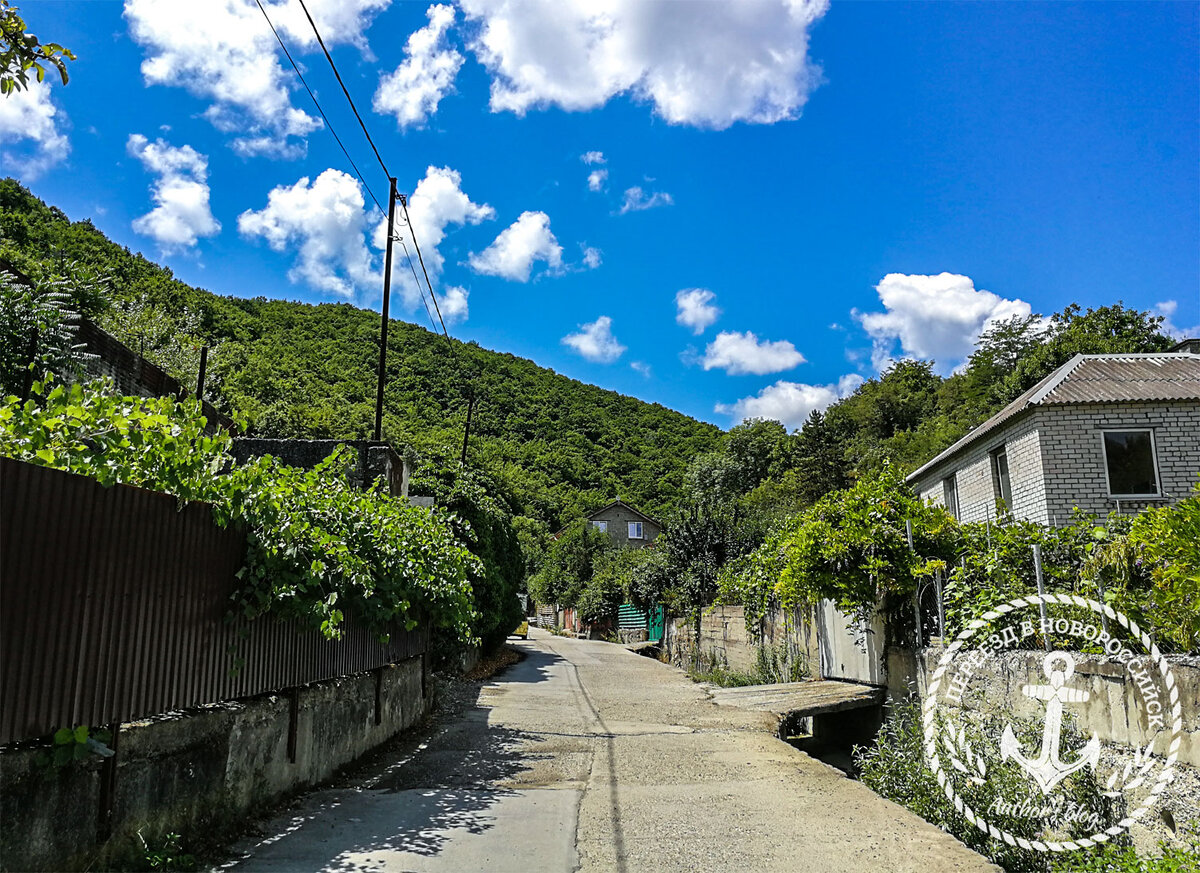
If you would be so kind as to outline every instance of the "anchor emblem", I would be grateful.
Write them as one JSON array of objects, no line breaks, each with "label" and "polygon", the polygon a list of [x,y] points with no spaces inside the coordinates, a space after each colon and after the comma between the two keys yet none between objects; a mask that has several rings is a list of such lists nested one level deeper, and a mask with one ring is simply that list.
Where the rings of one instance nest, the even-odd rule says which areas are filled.
[{"label": "anchor emblem", "polygon": [[[1073,655],[1063,651],[1055,651],[1045,655],[1043,669],[1050,685],[1023,685],[1022,692],[1026,697],[1047,702],[1041,750],[1037,758],[1031,760],[1022,754],[1020,744],[1013,732],[1011,725],[1006,725],[1000,745],[1002,759],[1012,759],[1024,769],[1045,794],[1049,794],[1056,785],[1072,773],[1086,766],[1095,766],[1099,759],[1100,745],[1097,734],[1093,733],[1091,740],[1080,750],[1078,759],[1068,765],[1059,759],[1063,704],[1087,702],[1090,692],[1066,687],[1075,670]],[[1056,669],[1055,664],[1062,664],[1061,669]]]}]

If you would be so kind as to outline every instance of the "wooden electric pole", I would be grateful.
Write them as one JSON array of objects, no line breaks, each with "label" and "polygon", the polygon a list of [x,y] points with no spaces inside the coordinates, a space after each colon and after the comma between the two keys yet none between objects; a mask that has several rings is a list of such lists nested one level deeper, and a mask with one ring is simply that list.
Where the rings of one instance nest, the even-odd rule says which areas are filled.
[{"label": "wooden electric pole", "polygon": [[389,320],[390,286],[391,280],[394,233],[395,206],[397,197],[396,178],[390,177],[388,220],[385,254],[384,277],[379,358],[377,377],[377,392],[373,441],[379,442],[382,438],[382,417],[386,369],[387,340]]}]

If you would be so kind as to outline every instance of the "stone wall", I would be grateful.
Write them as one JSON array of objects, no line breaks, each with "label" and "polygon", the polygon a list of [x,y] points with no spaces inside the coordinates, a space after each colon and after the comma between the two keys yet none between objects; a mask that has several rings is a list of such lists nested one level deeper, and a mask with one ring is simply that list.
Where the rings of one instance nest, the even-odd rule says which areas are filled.
[{"label": "stone wall", "polygon": [[[58,769],[38,763],[44,749],[18,745],[0,748],[0,867],[7,870],[55,870],[127,865],[130,851],[137,856],[138,830],[152,847],[170,832],[182,835],[184,845],[209,842],[237,828],[249,813],[329,778],[334,772],[423,718],[431,701],[420,656],[370,673],[316,684],[289,692],[169,714],[122,726],[117,737],[117,756],[106,761],[95,756]],[[293,698],[295,707],[294,756],[289,755]],[[106,781],[111,815],[105,820]]]},{"label": "stone wall", "polygon": [[383,479],[386,492],[395,497],[408,497],[408,471],[406,462],[390,443],[364,440],[333,440],[267,439],[239,437],[233,440],[232,455],[237,463],[244,463],[251,458],[271,455],[286,465],[306,469],[314,467],[341,446],[348,446],[354,452],[355,462],[347,472],[352,488],[366,489],[378,479]]},{"label": "stone wall", "polygon": [[[176,397],[193,396],[197,385],[182,385],[163,369],[132,350],[89,320],[81,318],[76,339],[85,353],[83,364],[84,376],[89,379],[102,378],[111,379],[119,392],[125,395],[146,397],[169,396]],[[234,422],[205,400],[202,408],[211,432],[220,429],[233,432]]]},{"label": "stone wall", "polygon": [[757,668],[760,647],[770,647],[786,674],[794,663],[809,675],[817,675],[820,657],[815,626],[811,618],[799,613],[771,612],[759,625],[758,630],[751,632],[746,629],[744,606],[715,606],[705,610],[701,619],[700,636],[697,642],[693,627],[684,618],[668,621],[664,630],[663,649],[672,662],[687,668],[698,662],[704,666],[711,661],[742,673],[754,673]]}]

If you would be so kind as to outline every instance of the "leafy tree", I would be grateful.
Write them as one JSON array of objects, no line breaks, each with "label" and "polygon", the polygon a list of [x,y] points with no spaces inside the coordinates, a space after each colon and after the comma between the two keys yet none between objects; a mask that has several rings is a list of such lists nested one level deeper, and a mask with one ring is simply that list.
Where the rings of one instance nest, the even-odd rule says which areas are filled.
[{"label": "leafy tree", "polygon": [[526,564],[510,506],[498,484],[485,474],[447,459],[452,451],[448,446],[439,459],[427,457],[419,462],[410,482],[411,493],[434,497],[438,508],[446,513],[459,540],[478,560],[469,574],[475,618],[471,633],[480,640],[485,651],[499,646],[520,621],[521,612],[518,594],[523,587]]},{"label": "leafy tree", "polygon": [[0,271],[0,395],[21,395],[32,380],[39,380],[47,372],[69,375],[77,371],[83,359],[82,347],[75,342],[77,330],[77,314],[71,310],[71,297],[58,282],[25,283],[19,281],[9,273]]},{"label": "leafy tree", "polygon": [[1078,354],[1162,352],[1169,349],[1174,343],[1159,331],[1163,319],[1148,312],[1129,308],[1119,302],[1110,306],[1103,306],[1083,312],[1078,304],[1071,304],[1062,311],[1051,316],[1045,339],[1022,355],[1003,382],[1003,397],[1011,400]]},{"label": "leafy tree", "polygon": [[[203,330],[199,314],[185,306],[178,314],[169,314],[144,295],[115,303],[102,317],[101,326],[136,353],[162,367],[186,389],[192,389],[197,384],[202,346],[208,345],[202,338]],[[216,370],[216,350],[210,348],[209,363]],[[220,390],[210,379],[205,392]]]},{"label": "leafy tree", "polygon": [[739,476],[733,461],[724,451],[703,453],[694,457],[688,466],[684,480],[687,499],[692,503],[724,503],[736,497],[739,493],[738,484]]},{"label": "leafy tree", "polygon": [[659,548],[645,548],[634,550],[630,550],[625,558],[625,586],[627,600],[639,609],[646,611],[665,603],[668,598],[673,578],[669,561],[665,549]]},{"label": "leafy tree", "polygon": [[601,554],[597,559],[592,576],[582,588],[576,604],[579,618],[587,624],[601,624],[613,621],[616,617],[621,604],[625,602],[629,567],[627,556],[639,550],[615,549]]},{"label": "leafy tree", "polygon": [[780,422],[768,419],[755,419],[737,424],[726,435],[724,452],[731,462],[735,477],[734,486],[739,493],[749,492],[778,470],[784,456],[788,433]]},{"label": "leafy tree", "polygon": [[814,503],[825,494],[844,488],[849,483],[848,466],[842,441],[821,411],[814,410],[801,428],[794,442],[791,468],[786,474],[798,498],[807,505]]},{"label": "leafy tree", "polygon": [[598,563],[613,547],[608,535],[581,520],[576,520],[561,532],[551,545],[541,570],[528,581],[529,592],[538,603],[574,606],[592,578]]},{"label": "leafy tree", "polygon": [[698,622],[700,609],[712,603],[718,591],[717,580],[721,568],[729,561],[749,551],[754,546],[741,522],[736,506],[703,503],[692,505],[672,519],[658,541],[659,547],[665,549],[667,566],[673,581],[667,597],[675,614],[690,614]]},{"label": "leafy tree", "polygon": [[67,84],[69,78],[64,60],[75,60],[75,55],[69,50],[55,43],[41,43],[34,34],[26,32],[26,25],[19,13],[19,9],[7,0],[0,0],[0,94],[6,96],[17,90],[28,88],[28,76],[32,70],[38,82],[44,81],[46,64],[57,70],[63,84]]}]

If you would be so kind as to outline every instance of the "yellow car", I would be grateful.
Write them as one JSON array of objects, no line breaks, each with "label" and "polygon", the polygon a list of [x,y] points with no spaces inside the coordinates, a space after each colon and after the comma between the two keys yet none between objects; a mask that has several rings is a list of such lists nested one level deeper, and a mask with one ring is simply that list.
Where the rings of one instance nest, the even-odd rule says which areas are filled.
[{"label": "yellow car", "polygon": [[512,635],[517,636],[523,639],[528,639],[529,626],[528,621],[522,621],[512,633]]}]

